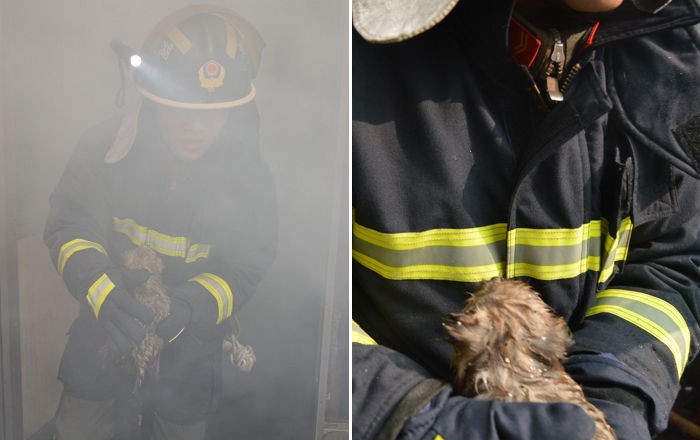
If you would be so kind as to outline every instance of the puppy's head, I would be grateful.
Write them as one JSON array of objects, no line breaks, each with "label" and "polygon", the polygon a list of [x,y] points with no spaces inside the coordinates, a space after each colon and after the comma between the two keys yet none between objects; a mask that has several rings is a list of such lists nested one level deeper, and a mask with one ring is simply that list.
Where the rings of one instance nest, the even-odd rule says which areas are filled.
[{"label": "puppy's head", "polygon": [[534,290],[524,282],[495,278],[486,282],[469,298],[461,311],[444,315],[443,324],[448,340],[453,346],[452,366],[455,371],[455,383],[458,388],[478,392],[479,385],[474,383],[473,373],[487,369],[495,374],[498,369],[517,371],[526,374],[535,374],[549,368],[563,358],[573,341],[565,321],[555,315]]},{"label": "puppy's head", "polygon": [[164,269],[164,264],[160,256],[152,249],[144,245],[141,245],[124,251],[122,255],[122,263],[125,268],[130,269],[145,269],[154,274],[161,274]]}]

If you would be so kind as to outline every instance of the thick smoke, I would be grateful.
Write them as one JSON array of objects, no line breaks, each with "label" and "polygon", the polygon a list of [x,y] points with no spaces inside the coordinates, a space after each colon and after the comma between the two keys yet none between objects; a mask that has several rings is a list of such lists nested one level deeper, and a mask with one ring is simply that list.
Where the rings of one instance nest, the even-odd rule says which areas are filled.
[{"label": "thick smoke", "polygon": [[[348,33],[347,2],[337,0],[234,0],[212,2],[232,9],[253,24],[266,42],[256,83],[261,126],[261,153],[275,176],[279,215],[279,240],[276,261],[239,317],[242,339],[256,350],[257,363],[251,373],[226,371],[222,409],[211,420],[208,438],[308,439],[323,433],[323,421],[347,423],[347,303],[348,290],[347,257]],[[0,438],[28,438],[41,429],[54,413],[62,385],[55,378],[68,326],[78,311],[53,269],[41,237],[48,210],[48,198],[81,134],[91,126],[118,114],[115,98],[120,88],[120,75],[109,42],[117,39],[137,49],[154,24],[171,12],[189,3],[181,0],[30,1],[0,0],[0,53],[2,60],[0,147],[0,248],[2,356]]]}]

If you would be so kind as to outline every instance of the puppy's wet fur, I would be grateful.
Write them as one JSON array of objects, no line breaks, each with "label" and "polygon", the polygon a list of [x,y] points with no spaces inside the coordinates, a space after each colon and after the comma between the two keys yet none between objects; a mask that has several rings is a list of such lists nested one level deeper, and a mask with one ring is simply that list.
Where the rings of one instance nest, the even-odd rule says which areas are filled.
[{"label": "puppy's wet fur", "polygon": [[521,281],[496,278],[486,282],[469,298],[461,311],[443,316],[443,327],[453,348],[451,363],[454,373],[454,387],[459,393],[472,398],[513,402],[568,402],[580,405],[594,421],[596,426],[595,440],[607,440],[616,439],[614,432],[607,423],[601,411],[587,401],[580,386],[566,373],[561,363],[573,341],[571,334],[565,321],[554,314],[550,308],[529,285]]},{"label": "puppy's wet fur", "polygon": [[140,302],[155,312],[155,317],[152,323],[144,326],[146,331],[146,337],[139,343],[134,346],[131,353],[119,362],[123,368],[135,376],[134,392],[140,388],[147,373],[157,378],[159,370],[159,355],[164,343],[162,339],[155,334],[155,326],[169,314],[171,300],[161,279],[161,274],[164,269],[164,264],[158,254],[151,248],[142,245],[125,251],[122,255],[122,265],[128,269],[146,269],[150,274],[148,279],[141,285],[134,289],[134,297]]}]

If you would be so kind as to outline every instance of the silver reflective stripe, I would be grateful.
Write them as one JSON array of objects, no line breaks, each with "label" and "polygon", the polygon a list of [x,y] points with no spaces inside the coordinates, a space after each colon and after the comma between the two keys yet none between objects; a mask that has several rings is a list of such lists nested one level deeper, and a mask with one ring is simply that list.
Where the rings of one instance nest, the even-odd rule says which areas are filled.
[{"label": "silver reflective stripe", "polygon": [[474,282],[504,274],[505,265],[506,223],[477,228],[465,229],[437,229],[418,232],[384,233],[360,225],[353,218],[353,259],[384,277],[390,279],[404,280],[413,279],[433,279]]},{"label": "silver reflective stripe", "polygon": [[201,258],[208,258],[211,249],[211,245],[205,244],[197,243],[190,246],[187,252],[185,259],[185,263],[190,263],[195,261]]},{"label": "silver reflective stripe", "polygon": [[114,289],[115,285],[107,275],[108,274],[103,274],[91,285],[86,296],[88,302],[92,308],[96,318],[99,318],[100,311],[103,304],[110,292]]},{"label": "silver reflective stripe", "polygon": [[107,255],[107,253],[102,245],[88,240],[78,238],[70,241],[62,245],[59,251],[57,262],[57,270],[62,277],[66,265],[71,256],[77,252],[88,249],[93,249]]},{"label": "silver reflective stripe", "polygon": [[213,295],[217,303],[218,313],[216,324],[220,323],[225,319],[231,316],[233,308],[233,294],[227,282],[218,276],[211,273],[202,273],[190,279],[189,281],[197,282],[204,287],[207,291]]},{"label": "silver reflective stripe", "polygon": [[208,258],[211,249],[211,245],[199,243],[190,245],[188,237],[176,236],[171,236],[138,224],[133,219],[121,219],[113,216],[114,231],[125,234],[135,245],[145,245],[153,249],[159,253],[168,256],[183,258],[187,264],[202,258]]},{"label": "silver reflective stripe", "polygon": [[577,228],[547,229],[518,228],[508,231],[505,223],[465,229],[437,229],[418,232],[384,233],[359,225],[353,218],[353,259],[369,269],[386,278],[399,280],[430,279],[469,282],[476,282],[496,276],[518,277],[527,276],[544,280],[570,279],[589,271],[600,272],[601,283],[612,276],[615,262],[625,260],[632,229],[632,225],[628,217],[623,221],[615,240],[607,232],[607,222],[603,220],[594,220]]},{"label": "silver reflective stripe", "polygon": [[687,323],[679,311],[670,303],[652,295],[634,291],[615,289],[601,291],[596,297],[596,303],[588,312],[586,316],[591,316],[602,313],[608,313],[625,320],[652,335],[669,349],[673,356],[676,365],[679,379],[689,358],[691,338],[689,328]]},{"label": "silver reflective stripe", "polygon": [[605,258],[603,262],[599,280],[600,283],[604,283],[613,275],[615,261],[626,261],[630,242],[632,234],[633,226],[629,217],[623,219],[614,239],[609,235],[606,236],[605,245]]}]

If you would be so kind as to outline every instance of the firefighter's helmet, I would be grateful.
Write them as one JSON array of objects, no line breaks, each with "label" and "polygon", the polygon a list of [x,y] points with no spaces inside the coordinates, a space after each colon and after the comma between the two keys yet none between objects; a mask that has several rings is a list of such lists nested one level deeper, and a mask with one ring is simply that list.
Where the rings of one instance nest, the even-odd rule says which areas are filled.
[{"label": "firefighter's helmet", "polygon": [[134,81],[139,92],[148,99],[164,105],[194,109],[210,109],[235,107],[251,101],[256,94],[252,79],[256,74],[263,42],[256,30],[248,23],[226,8],[208,5],[197,5],[181,9],[162,20],[146,39],[140,53],[142,63],[133,69]]}]

